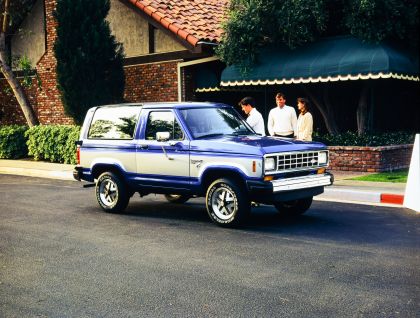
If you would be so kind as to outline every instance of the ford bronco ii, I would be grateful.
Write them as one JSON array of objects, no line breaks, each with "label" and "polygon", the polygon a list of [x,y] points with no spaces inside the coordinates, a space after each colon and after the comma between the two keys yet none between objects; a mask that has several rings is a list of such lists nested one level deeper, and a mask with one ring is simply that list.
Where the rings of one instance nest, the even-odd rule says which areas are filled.
[{"label": "ford bronco ii", "polygon": [[315,142],[305,142],[275,137],[263,137],[255,133],[233,107],[219,103],[177,102],[167,103],[123,104],[94,107],[87,112],[77,145],[78,163],[73,173],[75,179],[90,182],[94,185],[97,200],[101,208],[109,213],[125,210],[131,196],[137,192],[142,196],[152,193],[164,194],[168,201],[182,204],[192,197],[204,196],[209,218],[218,225],[227,226],[236,225],[245,219],[253,202],[273,205],[279,212],[291,215],[304,213],[311,205],[313,196],[323,193],[325,186],[333,184],[333,176],[326,171],[328,164],[328,151],[325,145]]}]

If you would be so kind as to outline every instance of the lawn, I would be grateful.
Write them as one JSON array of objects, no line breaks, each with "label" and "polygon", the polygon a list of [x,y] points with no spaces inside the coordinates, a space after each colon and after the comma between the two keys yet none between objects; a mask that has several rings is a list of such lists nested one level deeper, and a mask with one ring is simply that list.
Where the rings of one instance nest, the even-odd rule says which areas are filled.
[{"label": "lawn", "polygon": [[406,183],[407,181],[408,173],[408,169],[401,169],[403,170],[398,170],[390,172],[386,172],[376,173],[368,175],[352,178],[351,180],[367,181],[380,182],[387,182],[402,183]]}]

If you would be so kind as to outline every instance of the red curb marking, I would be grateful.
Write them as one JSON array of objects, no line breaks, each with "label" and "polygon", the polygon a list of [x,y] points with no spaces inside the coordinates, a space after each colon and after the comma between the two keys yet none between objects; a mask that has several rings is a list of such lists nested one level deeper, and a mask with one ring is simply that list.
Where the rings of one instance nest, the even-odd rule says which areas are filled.
[{"label": "red curb marking", "polygon": [[382,203],[401,204],[402,206],[404,199],[404,195],[392,194],[381,194],[381,203]]}]

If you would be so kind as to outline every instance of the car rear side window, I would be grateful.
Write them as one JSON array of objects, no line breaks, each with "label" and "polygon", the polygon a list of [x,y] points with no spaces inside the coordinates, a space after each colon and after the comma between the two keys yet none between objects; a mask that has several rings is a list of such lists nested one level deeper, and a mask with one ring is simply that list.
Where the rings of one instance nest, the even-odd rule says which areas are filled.
[{"label": "car rear side window", "polygon": [[135,130],[138,120],[141,107],[131,106],[122,106],[120,107],[101,107],[96,110],[88,133],[88,138],[93,139],[133,139]]}]

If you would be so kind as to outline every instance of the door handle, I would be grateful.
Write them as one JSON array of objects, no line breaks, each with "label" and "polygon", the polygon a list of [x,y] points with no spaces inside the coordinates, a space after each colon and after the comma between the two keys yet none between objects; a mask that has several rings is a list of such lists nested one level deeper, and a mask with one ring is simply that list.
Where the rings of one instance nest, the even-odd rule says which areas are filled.
[{"label": "door handle", "polygon": [[149,148],[149,145],[147,144],[141,144],[140,143],[139,148],[144,150]]}]

